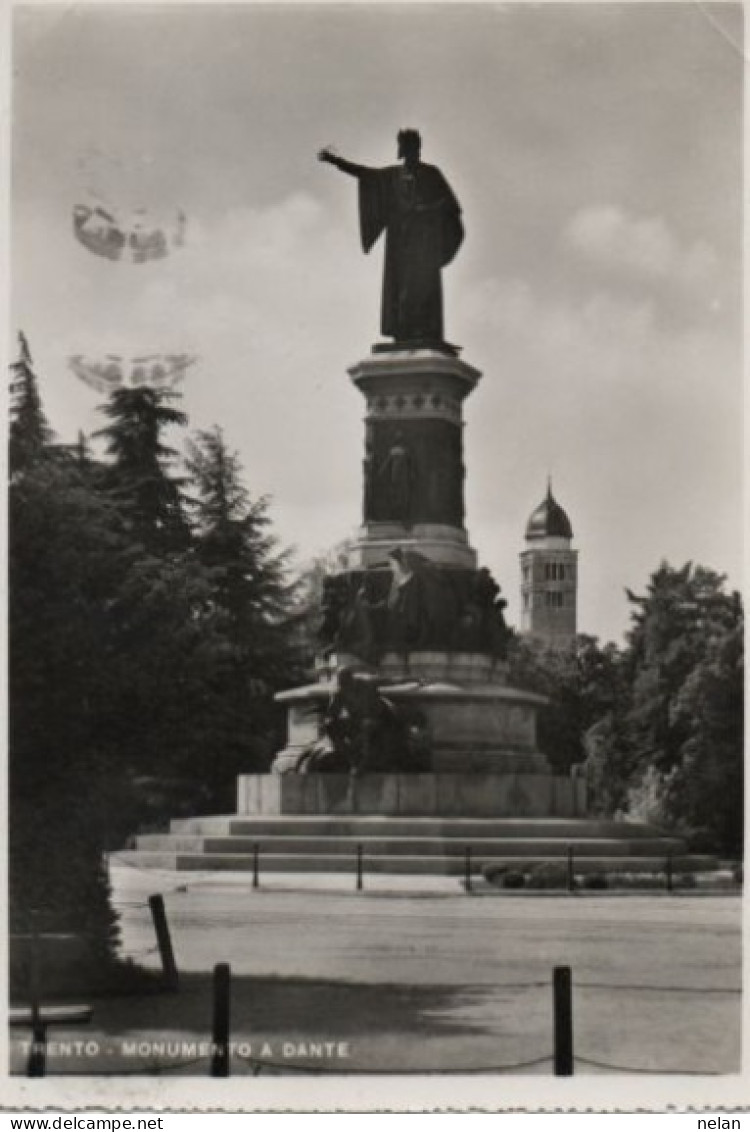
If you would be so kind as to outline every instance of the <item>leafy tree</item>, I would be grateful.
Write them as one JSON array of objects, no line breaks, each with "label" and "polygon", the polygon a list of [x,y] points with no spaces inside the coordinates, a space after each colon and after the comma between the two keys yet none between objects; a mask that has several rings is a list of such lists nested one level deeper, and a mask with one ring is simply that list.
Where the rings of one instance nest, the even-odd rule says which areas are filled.
[{"label": "leafy tree", "polygon": [[80,933],[87,944],[87,977],[101,979],[112,963],[116,938],[116,918],[110,909],[101,853],[107,816],[99,802],[108,788],[107,777],[111,770],[98,736],[98,722],[108,698],[108,672],[102,661],[109,607],[123,567],[117,517],[109,505],[92,493],[71,461],[50,457],[49,450],[41,450],[10,483],[9,514],[9,697],[10,701],[9,756],[10,867],[9,871],[11,931],[29,931],[31,911],[36,910],[38,929]]},{"label": "leafy tree", "polygon": [[513,639],[509,651],[509,684],[545,695],[549,702],[540,712],[538,738],[540,748],[547,756],[554,770],[562,774],[586,758],[585,737],[589,729],[612,709],[618,695],[620,659],[616,646],[611,644],[601,647],[595,637],[580,635],[573,647],[563,650],[550,647],[538,641],[518,637]]},{"label": "leafy tree", "polygon": [[744,689],[743,622],[740,615],[735,625],[717,632],[709,639],[704,655],[684,682],[673,706],[673,723],[688,735],[682,746],[680,762],[665,781],[664,806],[666,815],[693,833],[694,839],[731,856],[741,856],[743,833],[743,711]]},{"label": "leafy tree", "polygon": [[241,483],[239,464],[217,431],[200,437],[190,465],[196,488],[193,535],[174,450],[162,443],[163,430],[186,420],[152,389],[118,389],[104,409],[112,424],[103,430],[110,463],[94,459],[83,436],[72,446],[53,445],[28,358],[22,357],[14,370],[14,413],[11,422],[18,458],[10,489],[10,668],[11,920],[14,930],[29,930],[31,909],[42,910],[39,928],[83,933],[89,944],[91,977],[110,971],[117,934],[102,866],[102,849],[116,847],[142,824],[161,796],[164,818],[176,814],[178,779],[190,811],[231,807],[236,771],[264,766],[274,747],[274,688],[290,681],[286,620],[291,591],[286,582],[284,557],[275,550],[265,501],[252,502]]},{"label": "leafy tree", "polygon": [[628,635],[628,666],[631,678],[632,694],[628,723],[632,741],[639,762],[652,764],[658,772],[667,773],[679,762],[682,746],[688,735],[684,719],[675,716],[671,708],[685,681],[704,655],[708,643],[715,631],[732,626],[736,618],[738,597],[725,594],[723,577],[710,570],[688,564],[675,570],[663,562],[650,579],[645,596],[638,596],[627,590],[628,599],[633,607],[633,626]]},{"label": "leafy tree", "polygon": [[596,804],[604,813],[626,808],[703,838],[703,842],[725,851],[738,846],[741,834],[742,726],[742,605],[738,594],[725,592],[725,579],[713,571],[690,563],[676,570],[664,562],[650,578],[645,595],[627,594],[632,607],[632,624],[622,662],[623,682],[612,711],[587,737],[591,778]]},{"label": "leafy tree", "polygon": [[[629,792],[634,774],[634,759],[625,721],[625,709],[622,701],[618,700],[608,712],[588,729],[583,740],[586,756],[585,765],[589,791],[589,808],[592,813],[610,816],[627,811],[629,802]],[[623,696],[628,694],[623,688]]]}]

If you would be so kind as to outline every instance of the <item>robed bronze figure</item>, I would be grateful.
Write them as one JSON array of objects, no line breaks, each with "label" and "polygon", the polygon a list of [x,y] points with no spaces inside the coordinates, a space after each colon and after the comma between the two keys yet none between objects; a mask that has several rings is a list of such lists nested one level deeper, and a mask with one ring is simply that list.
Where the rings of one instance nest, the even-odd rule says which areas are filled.
[{"label": "robed bronze figure", "polygon": [[464,234],[459,203],[439,169],[420,160],[421,138],[416,130],[401,130],[398,135],[398,155],[403,164],[379,169],[353,164],[325,148],[318,157],[358,179],[360,228],[363,251],[368,252],[385,229],[386,241],[381,316],[381,332],[399,343],[443,343],[441,269],[452,261],[462,242]]}]

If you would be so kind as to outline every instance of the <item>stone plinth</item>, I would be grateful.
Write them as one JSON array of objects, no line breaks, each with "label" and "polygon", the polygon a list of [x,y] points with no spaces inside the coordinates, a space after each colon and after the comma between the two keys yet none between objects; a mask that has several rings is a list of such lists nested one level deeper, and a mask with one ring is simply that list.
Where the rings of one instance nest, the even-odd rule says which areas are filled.
[{"label": "stone plinth", "polygon": [[[387,682],[396,683],[417,681],[421,683],[442,682],[464,686],[481,685],[507,685],[507,662],[482,653],[435,650],[420,650],[404,655],[391,652],[385,653],[378,662],[377,671],[383,683],[383,692],[388,693]],[[361,663],[356,656],[340,652],[331,655],[325,659],[319,658],[316,664],[316,673],[321,681],[333,681],[338,669],[343,666],[361,667]]]},{"label": "stone plinth", "polygon": [[585,784],[582,779],[545,774],[503,773],[448,774],[429,773],[408,775],[390,774],[367,774],[359,778],[337,774],[244,775],[238,778],[237,815],[338,815],[342,814],[455,818],[468,816],[507,818],[581,817],[586,809]]},{"label": "stone plinth", "polygon": [[[544,698],[508,687],[503,660],[508,635],[499,588],[487,568],[479,568],[465,528],[463,405],[482,375],[450,349],[423,346],[378,350],[349,369],[349,375],[366,400],[362,520],[358,538],[348,545],[340,570],[326,580],[322,599],[321,652],[329,659],[319,666],[320,681],[276,695],[288,712],[288,745],[275,757],[273,772],[282,775],[298,771],[304,778],[310,750],[324,740],[324,718],[336,690],[335,674],[343,665],[368,669],[411,733],[409,738],[391,740],[405,748],[372,758],[372,769],[410,771],[429,769],[437,777],[455,775],[451,789],[460,813],[468,775],[504,777],[501,793],[527,777],[538,777],[536,792],[547,790],[541,780],[553,782],[548,762],[536,747],[536,714]],[[358,805],[363,805],[371,776],[365,761]],[[466,785],[467,797],[474,797],[475,787]]]},{"label": "stone plinth", "polygon": [[[417,679],[389,686],[382,691],[396,705],[420,714],[424,718],[430,741],[432,770],[436,772],[517,773],[547,775],[551,772],[546,759],[536,748],[536,711],[545,702],[541,696],[507,687],[504,683],[483,683],[475,679],[482,671],[477,669],[474,682],[453,683],[448,680],[424,681]],[[288,708],[288,745],[276,757],[274,769],[281,773],[295,765],[304,750],[323,737],[323,716],[336,687],[328,680],[280,693],[275,697]],[[472,658],[464,654],[445,655],[444,664],[455,662],[456,669],[466,671]],[[441,654],[415,654],[408,661],[419,665],[419,656],[436,657]],[[490,664],[487,658],[475,658],[478,666],[480,661]]]},{"label": "stone plinth", "polygon": [[343,555],[347,568],[353,570],[364,569],[383,565],[389,552],[398,546],[403,552],[416,551],[432,561],[451,568],[475,569],[477,565],[476,551],[469,545],[467,533],[463,530],[445,525],[419,524],[409,527],[393,523],[389,524],[370,523],[363,526],[356,537],[346,544]]},{"label": "stone plinth", "polygon": [[350,377],[366,399],[363,522],[359,537],[350,545],[348,565],[350,569],[367,568],[380,562],[395,548],[416,550],[435,563],[450,567],[476,568],[476,554],[469,545],[464,525],[463,402],[479,381],[480,372],[450,353],[422,347],[418,349],[391,349],[368,357],[349,368]]}]

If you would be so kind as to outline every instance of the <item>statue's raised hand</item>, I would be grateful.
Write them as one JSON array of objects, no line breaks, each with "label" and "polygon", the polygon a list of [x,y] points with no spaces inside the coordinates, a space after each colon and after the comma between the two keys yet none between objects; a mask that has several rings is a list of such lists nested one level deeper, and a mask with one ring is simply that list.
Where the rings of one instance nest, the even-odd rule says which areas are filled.
[{"label": "statue's raised hand", "polygon": [[319,150],[317,156],[319,161],[332,163],[338,155],[337,154],[333,146],[328,145]]}]

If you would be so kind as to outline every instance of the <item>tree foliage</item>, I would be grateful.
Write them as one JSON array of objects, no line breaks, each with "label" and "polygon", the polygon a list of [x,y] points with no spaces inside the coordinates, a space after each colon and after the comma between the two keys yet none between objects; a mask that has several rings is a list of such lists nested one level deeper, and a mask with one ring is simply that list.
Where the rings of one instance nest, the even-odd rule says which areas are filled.
[{"label": "tree foliage", "polygon": [[92,494],[71,461],[41,458],[11,482],[9,509],[9,639],[10,757],[9,761],[11,929],[29,931],[31,911],[36,910],[40,929],[82,932],[92,952],[94,972],[110,958],[116,936],[101,859],[108,814],[99,804],[107,790],[110,752],[102,748],[99,725],[108,700],[108,681],[103,644],[108,634],[108,612],[122,575],[124,545],[118,536],[117,521],[106,503]]},{"label": "tree foliage", "polygon": [[664,562],[651,577],[644,595],[627,592],[632,609],[632,623],[623,657],[623,686],[612,709],[589,735],[589,763],[598,804],[607,813],[625,807],[675,827],[717,850],[737,854],[742,841],[742,714],[743,614],[739,593],[727,593],[724,578],[713,571],[689,562],[677,570]]},{"label": "tree foliage", "polygon": [[21,473],[43,455],[53,440],[53,434],[43,410],[31,356],[25,336],[19,333],[19,357],[11,366],[10,399],[9,460],[11,477]]},{"label": "tree foliage", "polygon": [[549,702],[539,713],[538,740],[553,767],[559,774],[584,761],[592,811],[608,815],[629,814],[651,820],[688,836],[694,845],[730,855],[741,852],[743,815],[743,613],[739,594],[727,592],[724,578],[709,569],[689,563],[677,569],[664,563],[651,575],[644,594],[627,593],[633,619],[623,648],[599,645],[594,638],[581,636],[570,650],[552,649],[532,640],[516,639],[510,653],[509,682],[545,696]]},{"label": "tree foliage", "polygon": [[[27,931],[32,910],[44,910],[40,927],[85,934],[95,971],[110,964],[118,932],[102,867],[102,849],[120,847],[127,835],[176,813],[232,809],[236,773],[266,769],[279,739],[273,692],[300,679],[300,636],[310,642],[314,617],[289,583],[286,559],[272,536],[268,500],[249,495],[239,460],[217,428],[196,434],[184,463],[164,436],[188,423],[171,394],[142,388],[117,390],[105,406],[104,458],[96,456],[83,435],[72,447],[57,444],[45,416],[27,343],[22,339],[19,360],[12,366],[9,487],[10,889],[12,930]],[[548,697],[540,722],[540,745],[560,774],[585,760],[594,806],[602,813],[643,810],[647,796],[654,817],[726,853],[738,852],[742,834],[742,722],[743,622],[741,601],[713,571],[688,564],[678,570],[664,564],[653,574],[643,595],[629,594],[633,622],[623,649],[582,636],[567,653],[516,640],[510,652],[510,682]]]},{"label": "tree foliage", "polygon": [[43,928],[84,931],[103,966],[111,960],[117,931],[102,870],[102,850],[118,848],[138,828],[175,815],[181,805],[190,812],[232,808],[236,773],[268,766],[277,736],[273,690],[293,681],[286,618],[289,595],[284,557],[274,546],[266,500],[253,501],[241,483],[241,469],[217,430],[197,436],[187,468],[180,468],[176,449],[165,443],[164,432],[184,427],[186,418],[166,393],[142,388],[117,390],[103,409],[110,423],[101,433],[106,458],[96,458],[82,435],[73,446],[54,445],[27,354],[14,365],[11,434],[15,462],[9,499],[10,669],[11,917],[17,930],[27,929],[31,909],[44,909]]},{"label": "tree foliage", "polygon": [[540,747],[557,773],[566,773],[586,758],[585,737],[590,728],[610,711],[617,699],[621,678],[621,660],[619,650],[613,645],[600,646],[596,638],[581,634],[569,649],[553,648],[533,639],[514,637],[509,653],[509,684],[535,692],[547,698],[548,704],[539,712],[538,739]]},{"label": "tree foliage", "polygon": [[95,434],[106,440],[106,452],[112,459],[108,477],[110,490],[129,522],[133,538],[141,541],[146,548],[159,552],[185,548],[189,535],[182,493],[183,480],[175,475],[172,469],[178,455],[176,450],[164,443],[163,433],[169,426],[184,426],[187,422],[186,414],[167,403],[176,399],[178,395],[168,391],[139,386],[116,388],[101,410],[112,423]]}]

